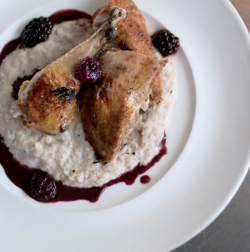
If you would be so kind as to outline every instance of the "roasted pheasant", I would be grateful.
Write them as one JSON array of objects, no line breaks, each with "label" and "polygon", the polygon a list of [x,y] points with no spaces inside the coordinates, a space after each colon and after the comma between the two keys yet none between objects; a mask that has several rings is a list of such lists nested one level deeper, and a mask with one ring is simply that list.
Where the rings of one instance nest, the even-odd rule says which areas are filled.
[{"label": "roasted pheasant", "polygon": [[97,157],[101,159],[105,162],[111,161],[115,155],[128,140],[139,118],[139,111],[142,105],[148,98],[152,87],[150,84],[152,81],[160,72],[165,65],[165,63],[147,55],[131,51],[124,51],[117,49],[108,49],[101,54],[99,61],[104,68],[103,73],[103,77],[94,85],[90,85],[83,89],[82,96],[80,101],[81,117],[83,126],[87,139],[92,146],[95,152]]},{"label": "roasted pheasant", "polygon": [[105,43],[110,42],[114,37],[115,32],[112,32],[117,22],[126,17],[126,11],[117,7],[112,9],[110,16],[104,24],[87,40],[83,42],[64,55],[53,62],[39,72],[29,81],[25,81],[20,88],[18,98],[17,109],[20,110],[20,114],[24,117],[22,123],[26,128],[39,130],[51,134],[56,134],[65,131],[67,126],[74,120],[78,110],[76,99],[76,94],[79,90],[81,86],[81,82],[75,77],[74,73],[76,66],[80,61],[82,59],[88,56],[92,57],[96,55]]},{"label": "roasted pheasant", "polygon": [[[109,5],[99,8],[95,13],[92,18],[94,23],[98,26],[106,16],[107,17],[114,6],[118,6],[125,9],[127,12],[127,17],[123,20],[117,24],[117,35],[115,40],[119,47],[123,50],[130,50],[154,57],[155,56],[151,49],[152,46],[150,37],[147,30],[147,26],[144,18],[138,8],[132,0],[109,0]],[[159,76],[158,76],[153,79],[152,78],[151,87],[152,90],[150,96],[151,100],[156,102],[160,101],[163,89],[163,85]]]}]

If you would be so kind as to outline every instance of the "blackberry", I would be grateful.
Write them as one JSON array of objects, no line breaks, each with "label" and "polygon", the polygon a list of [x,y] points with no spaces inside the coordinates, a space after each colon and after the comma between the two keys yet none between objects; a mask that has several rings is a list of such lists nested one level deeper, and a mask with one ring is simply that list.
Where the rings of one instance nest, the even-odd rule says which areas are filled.
[{"label": "blackberry", "polygon": [[44,17],[40,17],[32,20],[26,25],[21,35],[21,43],[23,48],[29,48],[33,47],[37,44],[43,42],[47,40],[49,35],[50,34],[53,27],[53,25],[49,18]]},{"label": "blackberry", "polygon": [[164,57],[171,55],[177,51],[180,44],[180,42],[179,38],[174,36],[169,30],[161,30],[152,36],[152,40],[153,44]]},{"label": "blackberry", "polygon": [[94,58],[87,57],[80,61],[80,62],[76,68],[75,73],[76,78],[80,80],[81,82],[86,83],[93,83],[97,81],[101,76],[102,72],[102,67],[101,67],[99,62]]},{"label": "blackberry", "polygon": [[40,201],[47,201],[52,199],[55,198],[57,190],[56,184],[54,180],[47,175],[46,173],[39,171],[38,171],[33,174],[33,175],[30,182],[31,189],[31,193],[32,197]]}]

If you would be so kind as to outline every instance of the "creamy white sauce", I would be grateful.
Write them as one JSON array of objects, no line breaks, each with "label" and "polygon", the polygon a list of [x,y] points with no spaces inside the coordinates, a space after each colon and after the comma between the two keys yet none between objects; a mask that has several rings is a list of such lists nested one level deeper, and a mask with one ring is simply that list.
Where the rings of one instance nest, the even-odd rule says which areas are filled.
[{"label": "creamy white sauce", "polygon": [[16,50],[5,58],[0,68],[0,84],[1,88],[0,97],[1,102],[0,111],[0,133],[4,138],[5,143],[18,161],[22,164],[34,168],[38,168],[51,174],[56,180],[60,180],[67,185],[77,187],[86,187],[99,186],[119,176],[123,173],[131,170],[139,163],[144,165],[150,162],[153,157],[159,153],[159,144],[164,134],[166,123],[167,111],[174,100],[177,92],[176,87],[176,71],[174,63],[170,56],[169,62],[164,69],[161,75],[164,85],[163,100],[158,105],[148,109],[148,103],[144,103],[143,110],[148,110],[141,115],[130,142],[118,153],[114,161],[105,165],[101,163],[96,163],[96,159],[92,148],[86,140],[79,114],[65,133],[53,136],[34,130],[34,131],[24,128],[21,123],[21,118],[15,108],[16,102],[11,98],[12,84],[17,78],[32,74],[32,70],[36,68],[41,69],[62,55],[81,42],[90,37],[93,32],[91,25],[87,19],[82,20],[65,22],[54,27],[48,41],[37,45],[33,48]]}]

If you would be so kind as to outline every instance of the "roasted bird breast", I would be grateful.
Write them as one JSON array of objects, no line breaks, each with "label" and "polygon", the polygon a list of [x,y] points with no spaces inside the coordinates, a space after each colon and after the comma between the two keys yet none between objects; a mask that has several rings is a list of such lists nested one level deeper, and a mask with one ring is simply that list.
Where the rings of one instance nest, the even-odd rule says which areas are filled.
[{"label": "roasted bird breast", "polygon": [[99,61],[104,68],[103,73],[103,77],[94,85],[87,85],[82,91],[80,102],[81,117],[83,126],[87,139],[93,148],[97,157],[105,162],[109,162],[114,159],[116,154],[128,140],[139,118],[139,111],[143,103],[148,99],[152,89],[151,82],[161,71],[166,62],[160,61],[154,57],[131,51],[124,51],[117,49],[107,49],[101,55]]}]

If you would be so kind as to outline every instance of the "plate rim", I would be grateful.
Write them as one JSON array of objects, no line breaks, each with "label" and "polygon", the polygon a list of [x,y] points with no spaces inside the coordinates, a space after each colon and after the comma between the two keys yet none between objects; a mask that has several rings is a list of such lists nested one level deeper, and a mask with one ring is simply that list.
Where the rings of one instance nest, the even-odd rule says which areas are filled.
[{"label": "plate rim", "polygon": [[[217,207],[217,209],[214,213],[214,214],[210,216],[210,218],[205,221],[201,226],[199,230],[198,229],[196,230],[182,241],[181,241],[171,249],[176,248],[187,241],[194,237],[196,235],[213,221],[221,213],[231,200],[236,193],[244,179],[247,173],[249,168],[250,158],[250,154],[249,152],[248,158],[245,162],[244,170],[243,168],[237,181],[235,181],[235,185],[227,195],[223,201],[221,203],[220,207]],[[236,19],[238,24],[241,29],[250,48],[250,39],[248,31],[243,21],[238,13],[230,1],[224,0],[224,3],[228,8]],[[27,2],[32,0],[26,0]],[[191,133],[192,134],[193,132],[193,128]]]}]

